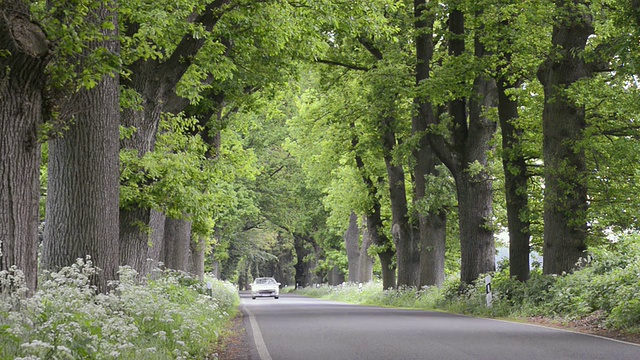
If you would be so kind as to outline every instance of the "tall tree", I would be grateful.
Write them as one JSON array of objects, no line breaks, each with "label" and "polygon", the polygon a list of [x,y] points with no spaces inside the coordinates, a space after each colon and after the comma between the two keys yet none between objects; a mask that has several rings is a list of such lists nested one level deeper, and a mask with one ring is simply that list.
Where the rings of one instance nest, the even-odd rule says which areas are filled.
[{"label": "tall tree", "polygon": [[518,101],[508,94],[508,89],[513,89],[514,85],[504,75],[498,78],[498,111],[502,135],[502,160],[505,179],[505,192],[508,221],[509,243],[509,263],[510,275],[521,281],[528,281],[530,269],[529,261],[530,249],[530,223],[527,212],[528,206],[528,177],[526,160],[522,150],[521,141],[522,130],[517,128],[515,122],[518,118]]},{"label": "tall tree", "polygon": [[392,218],[391,232],[393,241],[396,247],[397,277],[397,286],[418,286],[420,256],[418,244],[414,228],[410,221],[404,170],[403,165],[395,155],[400,146],[399,131],[402,127],[402,121],[399,103],[400,99],[398,93],[402,80],[395,83],[383,82],[381,78],[389,77],[385,56],[378,46],[370,39],[360,37],[359,41],[375,60],[377,69],[370,72],[371,90],[370,104],[378,103],[375,107],[379,113],[370,115],[377,120],[378,135],[383,158],[385,162],[387,174],[389,195]]},{"label": "tall tree", "polygon": [[554,2],[556,6],[552,38],[553,47],[549,55],[538,71],[538,77],[544,88],[545,101],[543,115],[543,149],[545,186],[544,203],[544,246],[543,271],[547,274],[558,274],[571,271],[586,249],[587,225],[587,177],[585,151],[579,146],[586,125],[584,108],[570,99],[567,93],[568,88],[578,81],[592,76],[593,69],[586,61],[584,54],[587,41],[594,31],[588,2],[578,0],[572,1],[559,0]]},{"label": "tall tree", "polygon": [[[193,24],[198,30],[189,33],[175,34],[173,29],[163,32],[147,32],[145,21],[152,21],[149,13],[146,18],[135,13],[127,22],[126,36],[134,42],[142,40],[137,49],[131,51],[132,61],[128,66],[131,76],[122,83],[125,87],[135,91],[143,102],[138,106],[123,111],[123,125],[137,129],[132,136],[121,141],[121,148],[136,150],[140,158],[154,149],[161,114],[168,100],[175,95],[176,87],[195,59],[199,51],[207,42],[207,38],[204,34],[209,33],[225,13],[230,0],[217,0],[210,3],[199,13],[194,14],[192,5],[174,10],[181,20]],[[122,251],[120,256],[123,264],[142,266],[146,261],[148,254],[148,233],[153,213],[150,204],[139,203],[122,209],[120,214]],[[156,38],[145,38],[149,34],[157,34]],[[175,43],[171,42],[176,36],[180,39]],[[136,268],[140,272],[144,272],[145,268]],[[153,233],[161,230],[157,229],[150,229]],[[171,5],[164,11],[170,11]],[[157,46],[150,46],[153,42]]]},{"label": "tall tree", "polygon": [[[387,236],[384,230],[383,220],[381,212],[381,205],[378,192],[378,188],[383,181],[379,178],[375,181],[367,175],[365,164],[361,156],[356,151],[355,160],[357,167],[367,191],[366,196],[370,203],[363,216],[364,220],[364,226],[368,235],[371,239],[371,243],[375,246],[381,266],[381,275],[384,289],[396,288],[396,275],[395,273],[396,267],[393,262],[394,252],[391,241]],[[353,139],[353,149],[357,148],[357,140]]]},{"label": "tall tree", "polygon": [[40,25],[32,21],[27,2],[19,0],[5,1],[0,4],[0,66],[3,70],[0,74],[0,256],[0,271],[8,270],[14,265],[24,273],[26,284],[31,291],[35,291],[37,280],[37,257],[39,214],[38,206],[39,188],[40,145],[38,139],[38,130],[43,122],[46,103],[44,96],[46,75],[45,70],[50,55],[49,44],[45,33]]},{"label": "tall tree", "polygon": [[[42,252],[42,264],[45,269],[56,270],[74,263],[76,259],[90,256],[94,265],[100,269],[95,281],[99,291],[108,291],[107,283],[117,278],[119,262],[118,216],[119,202],[119,149],[118,145],[120,112],[118,70],[114,65],[120,49],[117,30],[118,26],[115,2],[95,3],[85,20],[97,29],[93,37],[88,38],[89,49],[68,59],[78,65],[74,70],[79,74],[86,71],[95,73],[88,79],[83,79],[85,88],[72,95],[68,101],[59,104],[62,114],[69,114],[69,129],[62,136],[49,141],[48,188],[44,237]],[[107,65],[100,69],[90,68],[96,59],[106,60]]]},{"label": "tall tree", "polygon": [[[426,194],[426,176],[431,175],[437,175],[436,167],[439,162],[435,153],[431,148],[426,134],[429,124],[435,122],[434,113],[430,99],[418,93],[414,100],[415,113],[412,118],[412,134],[418,137],[418,143],[413,151],[414,163],[414,209],[417,213],[419,228],[420,270],[418,287],[430,285],[441,286],[445,277],[444,270],[446,231],[446,214],[441,208],[430,208],[426,214],[416,210],[420,208],[419,203],[424,202]],[[434,49],[433,36],[433,27],[435,19],[433,8],[427,8],[427,0],[414,0],[414,18],[416,57],[416,64],[415,75],[417,88],[430,77],[430,64],[433,58]]]},{"label": "tall tree", "polygon": [[[496,130],[496,124],[488,115],[487,111],[495,106],[495,83],[482,69],[486,65],[485,48],[479,38],[480,31],[476,32],[473,56],[465,51],[466,38],[465,15],[461,3],[457,2],[450,3],[448,21],[448,46],[450,58],[446,65],[461,68],[472,66],[457,75],[462,76],[474,75],[472,79],[459,78],[455,80],[457,88],[448,89],[454,94],[448,104],[450,127],[443,133],[436,131],[428,133],[431,146],[445,166],[450,170],[455,180],[458,199],[461,257],[461,282],[472,283],[481,274],[495,269],[495,247],[491,222],[492,216],[492,181],[488,171],[488,153],[493,149],[492,138]],[[469,91],[469,83],[472,83],[472,91]],[[473,66],[479,67],[474,71]]]}]

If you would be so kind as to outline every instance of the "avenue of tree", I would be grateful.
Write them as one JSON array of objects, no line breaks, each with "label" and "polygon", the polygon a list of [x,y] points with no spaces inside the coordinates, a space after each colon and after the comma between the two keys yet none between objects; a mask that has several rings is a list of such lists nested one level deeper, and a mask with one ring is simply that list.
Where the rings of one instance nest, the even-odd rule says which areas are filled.
[{"label": "avenue of tree", "polygon": [[143,281],[158,265],[203,276],[206,270],[244,286],[254,277],[270,275],[287,284],[366,282],[379,275],[385,288],[442,285],[447,274],[459,273],[460,282],[469,283],[496,269],[496,247],[508,247],[510,275],[523,282],[529,278],[532,249],[543,255],[542,271],[547,274],[570,272],[591,246],[607,246],[610,236],[639,229],[640,184],[640,0],[442,0],[371,0],[354,2],[329,0],[101,0],[0,1],[0,270],[23,271],[30,291],[36,291],[39,273],[56,270],[88,256],[100,270],[94,281],[99,292],[109,291],[109,282],[117,279],[119,266],[132,266]]}]

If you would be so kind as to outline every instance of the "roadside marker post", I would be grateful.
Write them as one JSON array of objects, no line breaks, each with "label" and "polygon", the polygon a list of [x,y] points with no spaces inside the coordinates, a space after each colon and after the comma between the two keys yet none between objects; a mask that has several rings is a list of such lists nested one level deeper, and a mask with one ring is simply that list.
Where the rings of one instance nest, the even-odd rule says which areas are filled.
[{"label": "roadside marker post", "polygon": [[487,307],[492,307],[492,302],[491,283],[491,275],[490,277],[489,275],[485,277],[486,298],[486,301]]}]

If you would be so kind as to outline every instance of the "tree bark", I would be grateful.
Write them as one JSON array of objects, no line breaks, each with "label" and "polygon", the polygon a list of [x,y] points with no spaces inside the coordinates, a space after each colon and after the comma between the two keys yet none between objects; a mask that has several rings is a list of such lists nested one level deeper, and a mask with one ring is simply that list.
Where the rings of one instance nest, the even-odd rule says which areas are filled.
[{"label": "tree bark", "polygon": [[[119,90],[119,78],[117,73],[106,74],[94,88],[80,91],[73,95],[69,103],[62,106],[69,106],[68,113],[76,115],[63,137],[49,141],[49,170],[45,228],[42,255],[42,264],[45,269],[56,271],[75,262],[77,258],[91,257],[93,264],[101,270],[94,279],[99,292],[108,292],[108,282],[116,279],[119,265],[118,213],[119,201],[119,150],[118,146],[120,117]],[[104,5],[92,15],[95,22],[113,21],[117,30],[116,13]],[[119,53],[119,43],[115,40],[105,40],[90,45],[91,48],[105,47],[111,53]],[[115,39],[117,33],[105,33]]]},{"label": "tree bark", "polygon": [[392,226],[391,231],[393,240],[396,247],[397,277],[397,287],[410,286],[417,286],[419,273],[419,254],[418,245],[413,233],[411,225],[409,221],[405,182],[404,170],[402,166],[393,163],[392,151],[396,146],[396,141],[395,134],[392,129],[392,123],[396,120],[391,118],[385,118],[381,125],[383,132],[384,159],[386,165],[388,180],[391,206],[392,220]]},{"label": "tree bark", "polygon": [[4,9],[0,10],[0,48],[11,52],[8,56],[0,55],[0,110],[0,180],[0,271],[8,270],[14,265],[24,273],[26,285],[31,293],[35,291],[37,283],[37,260],[39,213],[39,181],[41,154],[36,132],[43,121],[43,93],[45,86],[45,69],[49,52],[46,36],[42,29],[22,14],[30,14],[24,1],[5,1]]},{"label": "tree bark", "polygon": [[379,247],[378,255],[381,265],[381,273],[383,284],[383,290],[396,288],[395,268],[393,261],[394,252],[390,247],[390,240],[382,233],[383,225],[380,210],[380,204],[376,201],[373,205],[373,211],[365,216],[367,231],[370,233],[373,244]]},{"label": "tree bark", "polygon": [[558,274],[571,271],[586,249],[587,225],[586,217],[587,207],[587,176],[585,151],[577,145],[583,139],[583,131],[586,127],[585,109],[569,99],[565,91],[578,80],[592,76],[592,70],[585,62],[583,55],[588,38],[594,31],[590,15],[583,10],[588,7],[588,3],[576,0],[572,2],[556,1],[557,10],[556,23],[553,28],[552,39],[554,50],[538,70],[538,77],[544,87],[545,100],[543,114],[543,150],[545,183],[544,206],[544,232],[543,273],[548,274]]},{"label": "tree bark", "polygon": [[199,281],[204,281],[205,265],[205,237],[199,236],[197,242],[193,241],[190,241],[189,272],[198,277]]},{"label": "tree bark", "polygon": [[374,259],[368,254],[368,250],[370,246],[373,242],[370,234],[366,225],[366,217],[362,216],[362,242],[360,248],[359,260],[358,271],[359,269],[358,277],[356,281],[360,283],[367,283],[372,281],[373,277],[373,269]]},{"label": "tree bark", "polygon": [[[416,210],[416,216],[418,220],[419,266],[419,278],[418,287],[434,285],[440,287],[444,281],[444,265],[446,245],[446,215],[443,211],[436,209],[432,209],[425,215]],[[412,118],[412,134],[419,137],[418,146],[412,153],[415,161],[414,170],[414,204],[418,204],[425,198],[426,180],[426,175],[437,175],[436,166],[439,161],[430,146],[426,135],[428,124],[436,122],[433,108],[428,98],[416,96],[414,102],[416,112]],[[433,57],[434,45],[432,41],[434,17],[429,11],[426,0],[414,0],[414,25],[417,32],[416,39],[416,87],[430,77],[430,63]]]},{"label": "tree bark", "polygon": [[344,235],[345,246],[348,260],[348,282],[353,283],[358,282],[359,266],[360,262],[359,259],[360,255],[359,244],[359,232],[357,216],[354,212],[351,212],[349,219],[349,225]]},{"label": "tree bark", "polygon": [[152,209],[150,215],[149,228],[151,232],[149,239],[150,239],[148,246],[146,270],[145,275],[151,274],[156,269],[160,268],[160,261],[164,262],[163,254],[164,248],[164,230],[166,217],[163,213],[153,210]]},{"label": "tree bark", "polygon": [[332,286],[341,285],[344,281],[344,275],[337,266],[334,266],[334,267],[330,269],[327,275],[328,279],[328,284]]},{"label": "tree bark", "polygon": [[530,272],[529,258],[530,254],[530,222],[528,218],[528,182],[527,167],[520,139],[523,130],[516,128],[514,123],[518,118],[518,102],[505,93],[507,89],[514,88],[504,77],[500,77],[497,82],[498,88],[498,112],[502,134],[502,146],[503,150],[502,159],[505,181],[505,193],[508,222],[509,242],[509,263],[510,275],[520,281],[528,280]]},{"label": "tree bark", "polygon": [[165,237],[164,241],[165,245],[165,266],[170,269],[188,272],[188,256],[191,240],[191,222],[187,220],[174,219],[167,217],[165,223],[165,228],[164,233]]}]

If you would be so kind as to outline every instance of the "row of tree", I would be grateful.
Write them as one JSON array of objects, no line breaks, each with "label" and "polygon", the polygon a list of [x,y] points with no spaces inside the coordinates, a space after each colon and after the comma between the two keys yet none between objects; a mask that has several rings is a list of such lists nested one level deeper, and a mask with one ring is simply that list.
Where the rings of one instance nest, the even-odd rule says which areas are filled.
[{"label": "row of tree", "polygon": [[[107,291],[109,281],[117,279],[118,265],[130,265],[144,277],[161,261],[169,268],[203,273],[205,244],[211,242],[217,220],[243,211],[241,182],[235,180],[255,178],[254,156],[243,148],[234,131],[226,129],[229,115],[251,102],[251,95],[265,86],[289,77],[292,59],[301,51],[300,39],[309,40],[308,14],[293,15],[297,7],[282,1],[265,2],[220,0],[212,1],[65,1],[27,2],[20,0],[0,1],[0,60],[4,70],[0,79],[1,136],[0,239],[2,246],[1,268],[8,271],[14,266],[24,271],[29,289],[36,289],[38,264],[45,270],[56,270],[88,255],[101,271],[94,281],[100,291]],[[46,143],[46,153],[43,189],[40,185],[41,144]],[[41,211],[45,216],[40,257],[38,232]],[[38,208],[41,197],[47,201],[43,212]]]},{"label": "row of tree", "polygon": [[[351,210],[360,215],[382,266],[381,274],[385,287],[441,285],[445,275],[448,221],[457,219],[454,237],[459,241],[461,281],[468,283],[495,269],[495,236],[506,228],[509,235],[509,264],[511,275],[524,282],[529,277],[531,244],[544,254],[543,271],[549,275],[572,271],[590,244],[602,243],[607,232],[637,229],[636,195],[638,116],[637,40],[639,36],[637,3],[630,1],[585,2],[581,1],[463,1],[431,2],[419,0],[372,5],[367,14],[328,29],[330,48],[318,61],[328,67],[312,71],[313,83],[301,95],[300,115],[292,121],[300,158],[328,194],[337,190],[335,182],[358,192],[360,201],[350,201],[351,196],[329,206],[347,219]],[[337,167],[325,181],[328,166]],[[349,255],[349,274],[356,260]],[[347,254],[356,252],[346,245]]]},{"label": "row of tree", "polygon": [[[99,290],[106,292],[120,265],[130,265],[144,277],[161,261],[171,268],[203,274],[207,250],[215,243],[214,259],[223,265],[223,276],[245,282],[266,271],[299,283],[315,282],[312,266],[330,274],[348,263],[350,282],[370,280],[375,253],[384,287],[440,285],[459,257],[460,279],[468,284],[495,267],[495,235],[503,225],[509,230],[510,272],[520,280],[528,279],[530,243],[544,252],[544,273],[570,272],[592,238],[598,240],[604,230],[627,230],[636,228],[637,175],[638,53],[640,21],[637,0],[578,1],[553,0],[413,1],[372,0],[355,3],[336,1],[165,0],[25,2],[21,0],[0,0],[0,128],[0,213],[1,269],[22,268],[31,290],[37,287],[37,269],[55,270],[89,254],[101,271],[95,281]],[[40,258],[38,227],[44,218]]]}]

